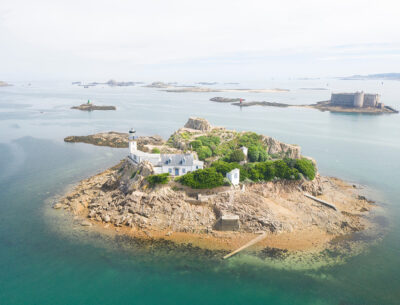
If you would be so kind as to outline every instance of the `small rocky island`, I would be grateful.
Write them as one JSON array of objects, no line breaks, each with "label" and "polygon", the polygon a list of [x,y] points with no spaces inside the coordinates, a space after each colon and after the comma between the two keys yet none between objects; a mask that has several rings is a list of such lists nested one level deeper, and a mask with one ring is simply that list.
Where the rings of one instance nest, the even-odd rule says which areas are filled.
[{"label": "small rocky island", "polygon": [[116,107],[114,106],[101,106],[95,105],[92,103],[88,101],[88,103],[79,105],[80,106],[74,106],[70,108],[73,109],[77,109],[82,111],[86,111],[103,110],[116,110]]},{"label": "small rocky island", "polygon": [[[373,204],[358,193],[358,189],[338,179],[325,177],[318,174],[315,161],[301,155],[300,146],[280,142],[270,137],[250,132],[241,132],[213,126],[207,120],[191,117],[184,127],[173,133],[167,141],[151,138],[145,143],[143,138],[137,138],[134,130],[129,131],[129,140],[122,141],[122,137],[128,138],[126,134],[114,133],[70,138],[69,142],[82,142],[100,145],[106,143],[114,147],[126,147],[128,141],[127,158],[106,171],[84,180],[55,204],[53,208],[68,210],[81,219],[82,226],[87,226],[94,230],[116,230],[121,234],[141,239],[164,240],[193,245],[208,249],[233,250],[263,233],[264,238],[257,244],[260,250],[269,247],[297,251],[328,248],[332,239],[365,229],[370,225],[366,217]],[[162,152],[166,147],[171,150]]]},{"label": "small rocky island", "polygon": [[[128,140],[128,133],[124,133],[112,131],[110,132],[99,133],[95,134],[86,136],[69,136],[63,139],[65,142],[72,143],[83,143],[90,144],[98,146],[104,146],[116,148],[128,148],[129,141]],[[169,147],[171,146],[166,145],[166,141],[157,135],[152,136],[141,136],[136,139],[138,149],[145,152],[149,152],[153,150],[157,151],[158,150],[167,153],[176,151],[176,149]]]}]

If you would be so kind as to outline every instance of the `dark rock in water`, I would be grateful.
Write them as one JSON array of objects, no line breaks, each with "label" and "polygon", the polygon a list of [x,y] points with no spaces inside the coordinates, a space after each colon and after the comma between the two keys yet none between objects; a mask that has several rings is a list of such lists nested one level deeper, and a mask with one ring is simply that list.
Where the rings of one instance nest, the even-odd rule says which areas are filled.
[{"label": "dark rock in water", "polygon": [[213,250],[205,249],[201,248],[190,243],[186,244],[178,244],[172,241],[164,239],[139,238],[126,235],[117,235],[115,238],[116,241],[122,244],[127,244],[132,247],[136,248],[140,250],[148,251],[162,255],[172,255],[182,257],[194,257],[199,259],[203,258],[212,259],[216,259],[220,260],[225,255],[229,253],[229,251],[223,250]]},{"label": "dark rock in water", "polygon": [[261,106],[280,107],[288,107],[292,106],[288,104],[274,102],[258,101],[254,101],[252,102],[241,102],[243,103],[237,102],[232,104],[232,105],[244,107],[255,106]]},{"label": "dark rock in water", "polygon": [[[215,98],[211,98],[210,101],[212,101],[222,103],[229,103],[240,102],[241,99],[239,98],[231,98],[217,97],[213,97]],[[241,100],[244,101],[244,99]]]},{"label": "dark rock in water", "polygon": [[286,249],[282,249],[270,247],[267,247],[257,253],[257,256],[263,259],[268,258],[279,259],[283,259],[287,256],[288,252],[288,250]]},{"label": "dark rock in water", "polygon": [[93,104],[89,103],[90,104],[82,104],[79,106],[74,106],[70,108],[72,109],[76,109],[84,111],[102,110],[116,110],[116,107],[114,106],[97,106]]}]

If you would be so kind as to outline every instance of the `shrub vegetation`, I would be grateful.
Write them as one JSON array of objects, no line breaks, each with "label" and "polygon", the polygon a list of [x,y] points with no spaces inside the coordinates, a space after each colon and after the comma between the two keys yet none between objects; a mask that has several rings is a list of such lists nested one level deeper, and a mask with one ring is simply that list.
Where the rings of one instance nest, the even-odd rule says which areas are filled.
[{"label": "shrub vegetation", "polygon": [[169,180],[169,173],[162,173],[164,174],[151,175],[146,177],[146,179],[152,187],[153,187],[158,184],[167,184]]},{"label": "shrub vegetation", "polygon": [[[235,135],[233,139],[226,141],[221,141],[220,137],[215,135],[199,136],[189,143],[193,151],[196,151],[200,160],[204,160],[212,156],[218,156],[226,161],[235,162],[243,161],[246,158],[241,159],[241,154],[235,151],[244,146],[249,149],[249,162],[264,162],[269,158],[266,150],[266,146],[262,141],[262,136],[252,132],[245,132],[247,133]],[[234,158],[231,158],[232,154]]]},{"label": "shrub vegetation", "polygon": [[316,174],[316,170],[314,165],[312,161],[308,159],[304,158],[296,160],[296,161],[294,165],[295,168],[306,177],[310,180],[312,180],[314,179]]},{"label": "shrub vegetation", "polygon": [[224,178],[221,173],[217,172],[215,168],[211,167],[212,168],[200,169],[186,174],[178,178],[177,180],[184,185],[197,189],[213,188],[224,185]]},{"label": "shrub vegetation", "polygon": [[211,167],[224,176],[230,171],[235,168],[240,169],[240,180],[243,181],[247,179],[254,181],[270,181],[277,178],[288,180],[296,180],[300,179],[300,173],[312,181],[315,176],[316,171],[313,164],[310,160],[306,159],[295,160],[293,159],[285,159],[283,160],[269,161],[252,163],[248,163],[243,166],[235,162],[227,162],[219,160],[211,164]]},{"label": "shrub vegetation", "polygon": [[245,160],[245,156],[242,150],[241,149],[237,149],[237,150],[232,151],[227,159],[231,162],[240,162]]}]

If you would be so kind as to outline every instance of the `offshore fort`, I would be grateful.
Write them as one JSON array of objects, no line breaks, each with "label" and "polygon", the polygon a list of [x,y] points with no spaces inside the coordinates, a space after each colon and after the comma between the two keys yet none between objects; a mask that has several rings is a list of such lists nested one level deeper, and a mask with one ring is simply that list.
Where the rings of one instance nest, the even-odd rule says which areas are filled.
[{"label": "offshore fort", "polygon": [[331,100],[318,102],[314,104],[296,105],[282,103],[263,101],[246,101],[240,98],[233,98],[215,97],[210,99],[210,101],[221,103],[230,103],[231,105],[243,107],[257,106],[272,107],[294,107],[313,108],[322,111],[350,113],[365,113],[370,114],[393,113],[398,113],[400,112],[390,106],[385,105],[380,99],[380,95],[378,94],[364,93],[362,90],[361,92],[349,93],[331,93]]},{"label": "offshore fort", "polygon": [[385,106],[383,102],[381,102],[379,94],[364,93],[362,90],[361,92],[349,93],[332,93],[330,101],[322,102],[317,103],[309,106],[323,111],[342,112],[372,113],[398,113],[397,110],[389,106]]},{"label": "offshore fort", "polygon": [[332,93],[331,98],[330,104],[333,106],[338,106],[354,108],[367,108],[369,107],[382,109],[384,108],[384,104],[380,102],[380,94],[370,94],[366,93],[362,92],[348,93]]}]

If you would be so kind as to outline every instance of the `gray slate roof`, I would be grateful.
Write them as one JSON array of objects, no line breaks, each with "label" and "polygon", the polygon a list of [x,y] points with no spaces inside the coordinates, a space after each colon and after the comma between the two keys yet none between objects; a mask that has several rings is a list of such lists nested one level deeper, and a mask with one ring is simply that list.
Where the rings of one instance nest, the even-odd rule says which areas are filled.
[{"label": "gray slate roof", "polygon": [[193,155],[191,154],[162,154],[161,157],[161,162],[162,166],[193,166],[194,160]]}]

